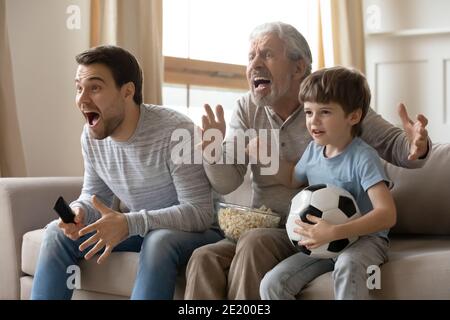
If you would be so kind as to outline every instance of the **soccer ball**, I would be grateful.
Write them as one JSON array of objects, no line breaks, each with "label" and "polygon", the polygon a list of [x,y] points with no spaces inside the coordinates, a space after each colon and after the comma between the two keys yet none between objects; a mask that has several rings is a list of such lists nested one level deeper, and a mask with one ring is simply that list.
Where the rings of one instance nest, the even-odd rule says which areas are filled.
[{"label": "soccer ball", "polygon": [[298,241],[302,240],[302,236],[292,231],[298,226],[294,221],[299,218],[304,222],[312,224],[306,218],[307,213],[323,219],[332,224],[342,224],[361,216],[359,209],[352,195],[347,191],[341,188],[328,184],[316,184],[308,187],[299,192],[291,201],[290,212],[286,224],[287,234],[294,246],[298,246],[301,251],[306,254],[316,258],[333,258],[337,256],[352,243],[356,241],[358,237],[342,239],[336,240],[309,251],[305,246],[298,245]]}]

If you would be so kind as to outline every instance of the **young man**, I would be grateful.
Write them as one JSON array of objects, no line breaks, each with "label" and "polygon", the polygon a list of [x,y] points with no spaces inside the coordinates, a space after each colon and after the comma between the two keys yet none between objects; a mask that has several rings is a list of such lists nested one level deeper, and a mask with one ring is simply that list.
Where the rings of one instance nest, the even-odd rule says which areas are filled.
[{"label": "young man", "polygon": [[387,261],[388,241],[388,229],[394,225],[396,220],[396,211],[394,201],[386,184],[388,180],[376,151],[359,138],[361,131],[361,123],[368,111],[370,102],[370,91],[364,76],[355,70],[338,67],[316,71],[302,82],[299,99],[304,105],[307,129],[313,139],[307,147],[297,164],[286,164],[279,172],[278,177],[283,184],[294,189],[307,184],[312,185],[321,183],[334,185],[349,191],[355,198],[362,216],[344,224],[334,225],[312,215],[306,215],[311,224],[297,220],[298,228],[293,230],[305,238],[298,243],[311,250],[331,241],[358,236],[358,240],[343,252],[335,259],[317,259],[300,252],[289,257],[265,275],[261,283],[260,294],[262,299],[293,299],[307,283],[322,274],[334,269],[333,276],[336,299],[369,299],[369,291],[366,284],[367,278],[367,268],[371,265],[379,265]]},{"label": "young man", "polygon": [[[42,244],[31,295],[31,299],[70,299],[73,292],[66,285],[68,266],[77,264],[81,258],[91,259],[96,253],[102,252],[97,261],[101,264],[112,251],[129,251],[140,252],[139,265],[131,299],[172,299],[175,287],[175,280],[180,266],[185,265],[194,249],[205,244],[217,241],[221,237],[214,231],[208,230],[213,219],[212,193],[202,165],[175,164],[171,158],[171,151],[175,143],[171,138],[173,130],[185,129],[193,134],[194,126],[188,118],[176,112],[158,106],[142,104],[142,72],[134,56],[122,48],[111,46],[102,46],[85,51],[76,57],[78,67],[75,78],[76,92],[76,104],[86,120],[81,139],[85,170],[83,187],[79,198],[70,204],[75,216],[75,223],[52,222],[47,226]],[[114,195],[131,211],[123,214],[110,209]]]},{"label": "young man", "polygon": [[[234,132],[238,130],[258,129],[270,129],[279,130],[280,142],[280,158],[296,163],[311,140],[305,125],[305,116],[302,105],[298,102],[298,94],[301,82],[311,71],[312,58],[308,44],[302,35],[293,27],[287,24],[276,22],[264,24],[255,28],[250,37],[249,62],[247,68],[247,76],[250,92],[239,100],[230,124],[231,129],[223,145],[223,158],[227,157],[227,150],[234,141]],[[197,249],[190,259],[187,270],[187,285],[185,297],[189,299],[259,299],[259,284],[264,275],[282,260],[295,253],[284,229],[256,229],[245,233],[236,244],[225,240]],[[421,114],[415,123],[410,120],[403,105],[400,113],[404,130],[391,125],[370,109],[362,125],[364,129],[361,138],[370,145],[375,148],[382,158],[398,166],[413,168],[422,167],[430,152],[431,144],[425,128],[428,120]],[[290,201],[299,190],[289,189],[277,182],[274,176],[262,175],[260,165],[251,165],[253,194],[252,203],[254,207],[266,206],[283,215],[287,215]],[[214,189],[221,194],[227,194],[238,188],[243,181],[247,170],[247,164],[217,164],[210,159],[205,159],[204,164],[206,173]],[[218,106],[215,115],[210,107],[205,105],[206,115],[203,119],[203,129],[217,128],[225,135],[225,124],[222,107]],[[209,142],[204,140],[203,147],[207,147]]]}]

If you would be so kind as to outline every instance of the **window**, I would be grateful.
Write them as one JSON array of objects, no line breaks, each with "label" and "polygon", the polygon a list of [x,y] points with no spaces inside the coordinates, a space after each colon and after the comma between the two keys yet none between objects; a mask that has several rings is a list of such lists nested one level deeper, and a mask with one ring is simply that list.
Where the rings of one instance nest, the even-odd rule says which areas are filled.
[{"label": "window", "polygon": [[196,123],[200,123],[204,103],[209,103],[212,107],[219,103],[224,107],[226,120],[230,118],[236,100],[248,90],[245,74],[245,66],[247,62],[248,38],[254,27],[265,22],[276,21],[281,21],[294,25],[312,45],[314,39],[312,35],[313,15],[309,13],[313,10],[312,0],[226,0],[163,0],[163,53],[165,57],[165,83],[163,87],[163,101],[165,105],[175,108],[189,115]]}]

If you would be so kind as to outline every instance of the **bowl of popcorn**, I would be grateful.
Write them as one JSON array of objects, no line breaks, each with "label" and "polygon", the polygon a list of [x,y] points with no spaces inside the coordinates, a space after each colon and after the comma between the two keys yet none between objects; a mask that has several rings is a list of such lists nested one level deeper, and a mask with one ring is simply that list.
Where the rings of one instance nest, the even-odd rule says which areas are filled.
[{"label": "bowl of popcorn", "polygon": [[219,226],[225,237],[235,242],[236,242],[243,233],[251,229],[258,228],[276,228],[279,226],[281,218],[278,214],[263,206],[259,209],[227,203],[220,202],[216,204],[217,218]]}]

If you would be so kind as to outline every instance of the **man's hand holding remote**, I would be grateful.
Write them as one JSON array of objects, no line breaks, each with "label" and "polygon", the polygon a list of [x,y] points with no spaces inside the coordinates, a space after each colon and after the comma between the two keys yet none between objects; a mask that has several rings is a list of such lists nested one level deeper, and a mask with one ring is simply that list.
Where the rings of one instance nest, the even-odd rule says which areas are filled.
[{"label": "man's hand holding remote", "polygon": [[63,231],[66,236],[72,240],[76,240],[80,237],[79,236],[78,232],[85,226],[84,223],[84,218],[85,214],[83,209],[80,207],[76,207],[72,209],[75,215],[74,219],[74,223],[65,223],[60,219],[59,218],[59,223],[58,225]]}]

